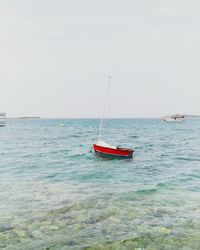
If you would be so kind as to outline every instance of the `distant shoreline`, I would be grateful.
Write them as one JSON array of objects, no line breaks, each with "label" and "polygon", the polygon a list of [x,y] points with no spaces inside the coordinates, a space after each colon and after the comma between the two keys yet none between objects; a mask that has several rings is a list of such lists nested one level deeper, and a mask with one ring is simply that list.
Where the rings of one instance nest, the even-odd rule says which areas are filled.
[{"label": "distant shoreline", "polygon": [[[13,120],[17,119],[21,120],[22,118],[22,120],[35,119],[75,119],[73,120],[80,119],[86,120],[89,119],[102,119],[99,117],[84,117],[86,118],[82,117],[39,117],[35,116],[37,117],[31,116],[26,116],[22,117],[10,117],[4,118],[8,120]],[[104,118],[105,120],[114,119],[159,119],[162,117],[108,117]],[[192,118],[200,118],[200,115],[185,115],[185,117]]]},{"label": "distant shoreline", "polygon": [[7,117],[9,118],[5,118],[8,119],[41,119],[41,117]]}]

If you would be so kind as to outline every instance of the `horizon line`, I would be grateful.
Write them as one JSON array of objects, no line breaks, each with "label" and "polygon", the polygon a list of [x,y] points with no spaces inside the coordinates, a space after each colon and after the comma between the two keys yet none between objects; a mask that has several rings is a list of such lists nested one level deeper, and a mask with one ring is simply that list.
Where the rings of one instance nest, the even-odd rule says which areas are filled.
[{"label": "horizon line", "polygon": [[[18,116],[20,117],[6,117],[6,119],[101,119],[101,117],[51,117],[29,116],[22,116],[24,117]],[[158,119],[162,117],[104,117],[106,118],[102,118],[105,119]]]}]

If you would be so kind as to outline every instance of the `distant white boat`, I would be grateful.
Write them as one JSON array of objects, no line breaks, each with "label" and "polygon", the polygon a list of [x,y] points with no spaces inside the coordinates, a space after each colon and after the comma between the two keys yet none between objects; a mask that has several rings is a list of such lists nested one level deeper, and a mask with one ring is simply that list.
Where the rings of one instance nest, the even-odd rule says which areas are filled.
[{"label": "distant white boat", "polygon": [[4,127],[6,124],[5,120],[6,116],[6,113],[4,112],[0,112],[0,127]]},{"label": "distant white boat", "polygon": [[175,123],[179,123],[184,121],[185,119],[185,115],[175,114],[177,115],[167,116],[162,117],[162,121],[166,122]]}]

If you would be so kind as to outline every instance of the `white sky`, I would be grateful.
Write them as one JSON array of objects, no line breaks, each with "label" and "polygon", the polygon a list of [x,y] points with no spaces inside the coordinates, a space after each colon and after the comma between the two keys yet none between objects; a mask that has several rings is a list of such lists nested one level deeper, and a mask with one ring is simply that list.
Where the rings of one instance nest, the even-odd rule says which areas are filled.
[{"label": "white sky", "polygon": [[0,109],[6,110],[9,116],[22,116],[63,117],[99,117],[102,112],[108,74],[113,76],[112,103],[111,107],[113,117],[157,117],[168,114],[181,112],[200,115],[200,0],[194,0],[40,0],[0,0]]}]

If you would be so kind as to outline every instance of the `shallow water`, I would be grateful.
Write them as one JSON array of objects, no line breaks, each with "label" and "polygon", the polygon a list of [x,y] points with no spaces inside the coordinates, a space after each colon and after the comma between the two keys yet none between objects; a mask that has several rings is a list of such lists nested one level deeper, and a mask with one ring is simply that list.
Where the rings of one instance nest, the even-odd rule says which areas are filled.
[{"label": "shallow water", "polygon": [[9,120],[6,127],[0,129],[0,249],[200,249],[200,140],[199,135],[200,119],[189,119],[185,123],[177,124],[162,123],[157,119],[115,119],[105,121],[104,135],[110,144],[135,147],[135,154],[133,159],[116,159],[112,160],[97,157],[89,153],[92,143],[96,140],[99,121],[94,119],[53,120],[47,119],[39,120]]}]

